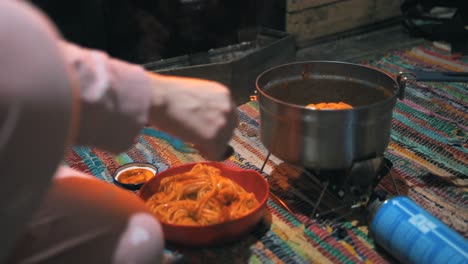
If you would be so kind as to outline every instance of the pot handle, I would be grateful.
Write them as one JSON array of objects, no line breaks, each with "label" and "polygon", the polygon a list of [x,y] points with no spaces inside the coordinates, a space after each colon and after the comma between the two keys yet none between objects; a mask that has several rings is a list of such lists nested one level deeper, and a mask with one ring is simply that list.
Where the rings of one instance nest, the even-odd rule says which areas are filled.
[{"label": "pot handle", "polygon": [[404,99],[404,91],[408,80],[413,80],[421,82],[468,82],[468,72],[449,72],[435,71],[419,70],[415,70],[411,72],[399,72],[396,79],[398,84],[400,88],[398,96],[400,100]]},{"label": "pot handle", "polygon": [[407,81],[409,80],[408,76],[410,76],[413,80],[415,76],[411,73],[407,72],[398,72],[400,73],[396,76],[396,80],[399,87],[398,98],[401,100],[405,99],[404,98],[405,90]]},{"label": "pot handle", "polygon": [[413,72],[416,81],[422,81],[449,82],[468,82],[468,72],[448,72],[436,71],[418,70],[414,70]]}]

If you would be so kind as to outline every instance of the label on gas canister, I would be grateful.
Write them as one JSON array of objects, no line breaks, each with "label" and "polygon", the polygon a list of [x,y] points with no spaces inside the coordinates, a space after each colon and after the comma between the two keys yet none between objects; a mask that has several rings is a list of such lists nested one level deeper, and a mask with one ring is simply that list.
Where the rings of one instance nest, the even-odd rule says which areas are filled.
[{"label": "label on gas canister", "polygon": [[370,226],[372,234],[376,242],[399,260],[406,263],[468,263],[468,243],[466,239],[426,211],[409,198],[401,196],[393,198],[385,202],[380,208],[374,218]]}]

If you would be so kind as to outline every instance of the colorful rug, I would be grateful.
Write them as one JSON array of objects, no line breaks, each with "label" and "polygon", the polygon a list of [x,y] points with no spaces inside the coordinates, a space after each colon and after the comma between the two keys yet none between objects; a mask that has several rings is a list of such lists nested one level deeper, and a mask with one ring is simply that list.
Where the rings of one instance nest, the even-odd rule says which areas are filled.
[{"label": "colorful rug", "polygon": [[[399,193],[409,196],[423,207],[464,236],[468,237],[468,83],[412,83],[407,86],[405,100],[398,102],[394,112],[391,141],[385,156],[393,162],[392,173]],[[291,180],[303,174],[301,170],[271,156],[264,169],[264,175],[270,181],[273,193],[295,193],[294,213],[288,211],[274,199],[268,201],[269,214],[259,228],[243,240],[236,243],[217,247],[192,250],[168,246],[168,251],[190,263],[373,263],[387,263],[392,261],[391,256],[374,245],[373,240],[369,237],[366,224],[350,216],[339,221],[317,222],[306,217],[313,210],[309,199],[291,185]],[[202,161],[202,157],[185,149],[183,143],[148,126],[142,130],[138,143],[127,152],[116,156],[93,148],[76,147],[65,157],[65,163],[72,167],[92,174],[102,180],[112,183],[111,173],[119,166],[131,162],[151,162],[161,171],[170,167],[189,162]],[[428,43],[410,50],[393,52],[384,57],[366,63],[392,74],[402,71],[410,72],[421,67],[443,71],[468,71],[468,57],[455,56]],[[231,143],[236,152],[225,164],[259,170],[264,162],[267,152],[259,140],[259,119],[258,104],[254,100],[239,107],[240,124]],[[392,179],[387,175],[378,186],[393,194],[397,194]],[[310,192],[318,193],[321,188],[310,184]],[[293,202],[291,196],[283,196],[285,202]],[[331,203],[332,198],[323,200]]]}]

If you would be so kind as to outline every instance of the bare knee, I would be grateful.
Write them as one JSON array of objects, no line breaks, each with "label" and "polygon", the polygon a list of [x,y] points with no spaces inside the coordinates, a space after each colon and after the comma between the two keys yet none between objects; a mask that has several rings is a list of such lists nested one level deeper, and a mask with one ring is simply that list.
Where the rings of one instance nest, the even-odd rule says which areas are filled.
[{"label": "bare knee", "polygon": [[69,167],[63,166],[59,166],[54,175],[54,179],[56,179],[56,180],[65,178],[70,177],[78,177],[82,178],[91,179],[95,180],[96,178],[93,176]]},{"label": "bare knee", "polygon": [[149,214],[145,213],[136,213],[130,217],[126,228],[121,236],[115,252],[113,262],[116,263],[160,263],[162,262],[164,247],[164,240],[161,226],[155,218]]}]

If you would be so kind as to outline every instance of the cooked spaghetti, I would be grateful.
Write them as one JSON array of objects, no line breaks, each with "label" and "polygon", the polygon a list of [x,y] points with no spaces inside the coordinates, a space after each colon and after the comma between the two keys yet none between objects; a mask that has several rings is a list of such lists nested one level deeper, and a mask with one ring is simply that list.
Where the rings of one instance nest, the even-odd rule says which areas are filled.
[{"label": "cooked spaghetti", "polygon": [[333,103],[327,103],[323,102],[323,103],[314,104],[310,104],[306,105],[306,107],[314,110],[337,110],[348,109],[352,109],[352,106],[343,102]]},{"label": "cooked spaghetti", "polygon": [[168,177],[162,179],[158,191],[147,200],[146,203],[160,221],[171,224],[190,225],[209,225],[239,218],[247,214],[257,207],[259,203],[253,193],[249,193],[239,185],[230,179],[221,175],[220,170],[214,167],[202,164],[196,164],[189,172],[183,173]]}]

